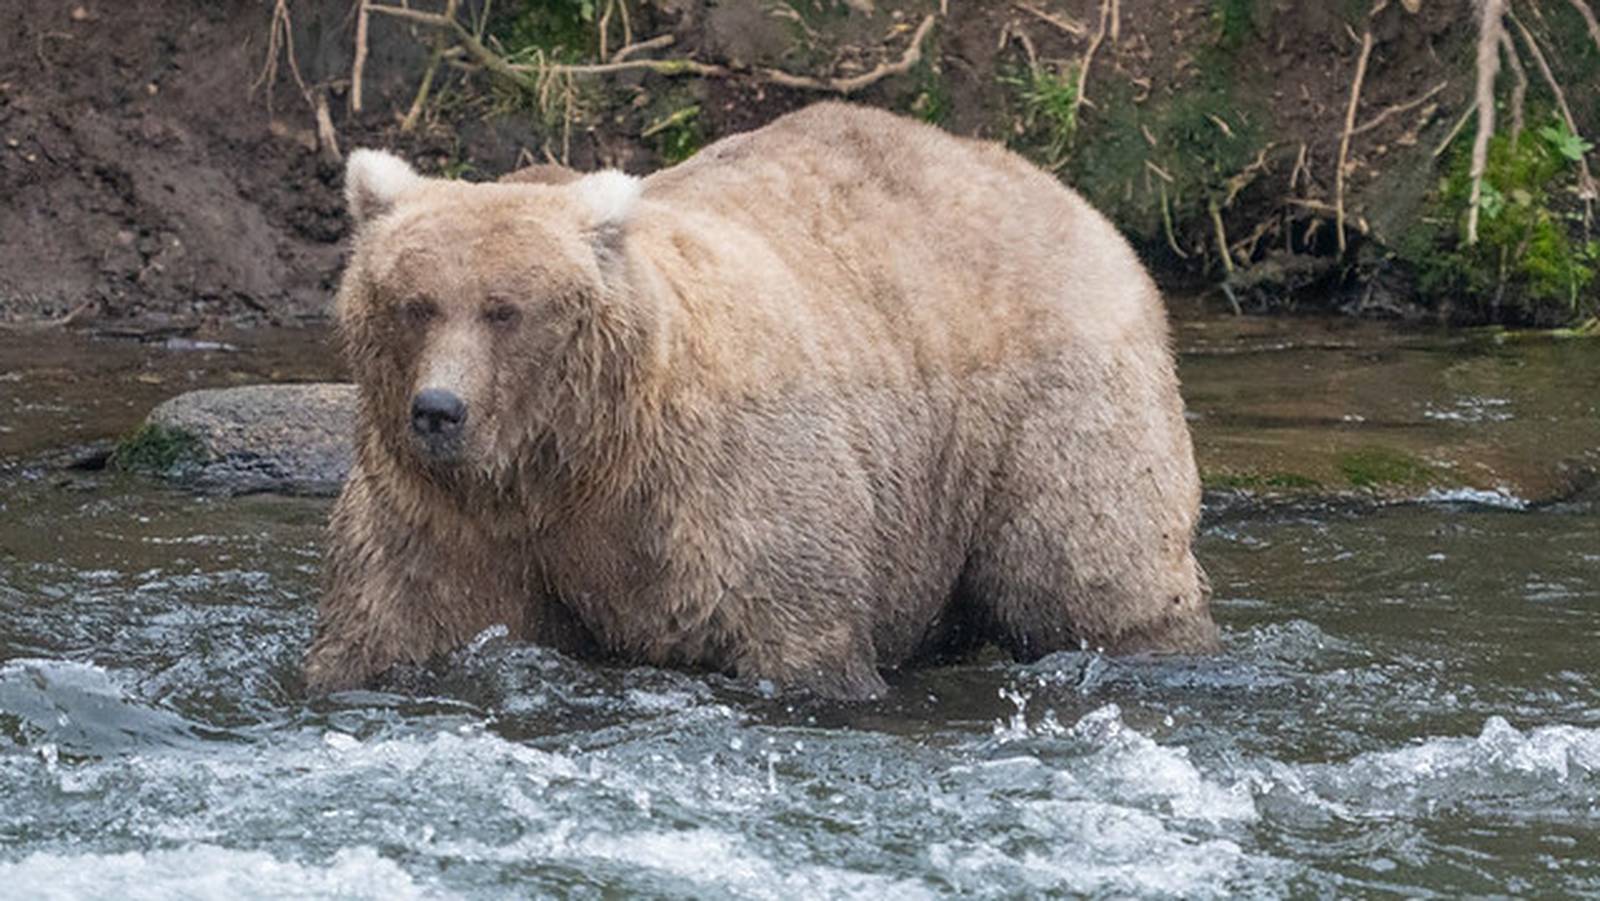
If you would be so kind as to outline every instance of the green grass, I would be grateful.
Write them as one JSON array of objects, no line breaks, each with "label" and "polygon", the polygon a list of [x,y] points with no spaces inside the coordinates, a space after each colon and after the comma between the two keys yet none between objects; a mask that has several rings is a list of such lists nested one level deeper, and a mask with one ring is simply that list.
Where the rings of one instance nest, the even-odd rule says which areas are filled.
[{"label": "green grass", "polygon": [[1406,452],[1382,446],[1367,446],[1341,454],[1338,459],[1338,468],[1352,487],[1367,489],[1424,484],[1434,479],[1434,472],[1424,461]]},{"label": "green grass", "polygon": [[915,79],[916,89],[911,101],[904,111],[910,115],[932,125],[942,126],[951,114],[952,102],[948,88],[937,70],[926,59],[919,63],[913,73]]},{"label": "green grass", "polygon": [[1041,66],[1026,72],[1001,76],[1001,82],[1013,88],[1026,133],[1022,141],[1035,150],[1040,162],[1054,171],[1067,161],[1078,129],[1078,107],[1080,72],[1074,65],[1056,73]]},{"label": "green grass", "polygon": [[112,466],[127,471],[164,473],[185,465],[200,462],[204,455],[202,445],[198,438],[188,432],[146,423],[121,440],[113,452],[110,461]]},{"label": "green grass", "polygon": [[652,141],[663,161],[668,165],[674,165],[691,157],[707,142],[699,120],[700,106],[695,103],[674,110],[664,115],[642,130],[641,137]]}]

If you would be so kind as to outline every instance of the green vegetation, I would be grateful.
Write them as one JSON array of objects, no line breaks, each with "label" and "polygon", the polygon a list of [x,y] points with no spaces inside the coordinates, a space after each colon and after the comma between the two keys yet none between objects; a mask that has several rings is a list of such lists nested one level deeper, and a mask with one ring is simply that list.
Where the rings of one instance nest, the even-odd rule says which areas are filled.
[{"label": "green vegetation", "polygon": [[1101,81],[1094,126],[1083,130],[1066,171],[1070,181],[1126,231],[1142,241],[1153,243],[1163,241],[1163,197],[1177,233],[1210,235],[1209,204],[1225,204],[1229,193],[1228,180],[1247,168],[1265,142],[1259,123],[1266,118],[1254,101],[1236,94],[1221,73],[1221,62],[1192,89],[1159,99],[1152,97],[1138,103],[1131,86],[1119,81]]},{"label": "green vegetation", "polygon": [[1554,118],[1549,125],[1525,129],[1515,143],[1504,133],[1492,138],[1479,204],[1479,243],[1465,244],[1465,222],[1471,198],[1470,154],[1464,143],[1457,147],[1421,227],[1400,238],[1397,249],[1401,259],[1417,269],[1421,292],[1433,299],[1467,296],[1490,308],[1479,313],[1511,312],[1491,317],[1551,324],[1578,322],[1597,312],[1591,290],[1600,261],[1600,241],[1580,239],[1581,212],[1564,196],[1577,175],[1577,162],[1591,147]]},{"label": "green vegetation", "polygon": [[110,465],[128,471],[163,473],[178,467],[199,462],[203,455],[202,443],[191,433],[146,423],[121,440],[111,456]]},{"label": "green vegetation", "polygon": [[1428,483],[1434,476],[1432,468],[1418,458],[1406,452],[1382,446],[1367,446],[1341,454],[1338,459],[1339,470],[1353,487],[1367,489]]},{"label": "green vegetation", "polygon": [[691,104],[676,109],[656,120],[641,132],[641,137],[652,140],[664,163],[671,165],[681,162],[694,155],[706,142],[699,120],[700,106]]},{"label": "green vegetation", "polygon": [[1251,37],[1258,33],[1262,17],[1271,11],[1263,10],[1260,0],[1214,0],[1212,12],[1212,17],[1219,29],[1221,43],[1224,47],[1235,48]]},{"label": "green vegetation", "polygon": [[1053,170],[1059,169],[1068,159],[1078,127],[1078,116],[1080,73],[1076,67],[1068,67],[1064,71],[1054,72],[1043,66],[1036,66],[1023,73],[1002,75],[1000,80],[1014,89],[1025,133],[1020,141],[1032,149],[1040,162]]},{"label": "green vegetation", "polygon": [[942,126],[948,118],[951,110],[952,102],[948,89],[937,69],[924,59],[913,71],[917,86],[912,99],[905,112],[929,124]]},{"label": "green vegetation", "polygon": [[514,14],[496,18],[495,39],[508,50],[508,60],[515,62],[523,61],[530,52],[538,50],[548,58],[558,58],[569,61],[594,52],[598,36],[595,27],[596,0],[521,0]]}]

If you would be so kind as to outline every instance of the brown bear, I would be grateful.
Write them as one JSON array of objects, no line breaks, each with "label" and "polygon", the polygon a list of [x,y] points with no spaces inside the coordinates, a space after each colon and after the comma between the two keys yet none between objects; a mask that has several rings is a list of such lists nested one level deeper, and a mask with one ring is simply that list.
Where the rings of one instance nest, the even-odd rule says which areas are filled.
[{"label": "brown bear", "polygon": [[1206,653],[1218,645],[1206,581],[1190,550],[1201,495],[1159,293],[1116,230],[1076,194],[1009,151],[866,108],[824,102],[707,147],[688,161],[640,180],[618,172],[484,184],[422,178],[396,157],[367,150],[351,154],[346,191],[357,234],[336,307],[360,396],[357,463],[332,516],[329,584],[304,672],[313,691],[356,687],[397,662],[421,662],[502,623],[518,638],[601,659],[708,669],[846,699],[883,693],[882,671],[993,641],[1023,660],[1061,649]]}]

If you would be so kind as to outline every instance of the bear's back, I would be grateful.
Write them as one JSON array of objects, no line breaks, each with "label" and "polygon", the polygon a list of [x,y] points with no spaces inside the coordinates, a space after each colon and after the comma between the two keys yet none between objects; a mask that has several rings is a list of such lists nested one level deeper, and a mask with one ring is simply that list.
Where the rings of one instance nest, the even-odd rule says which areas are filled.
[{"label": "bear's back", "polygon": [[[966,371],[1043,355],[1091,351],[1135,332],[1166,334],[1158,294],[1131,249],[1109,222],[1061,182],[996,144],[958,137],[875,109],[828,101],[788,115],[763,128],[711,144],[690,160],[646,178],[642,197],[656,210],[655,229],[676,232],[673,242],[700,241],[721,260],[681,274],[681,294],[702,305],[696,316],[730,353],[772,357],[774,344],[797,345],[789,365],[859,371]],[[738,348],[732,335],[776,331],[782,340]],[[722,302],[713,301],[712,282],[727,282]]]}]

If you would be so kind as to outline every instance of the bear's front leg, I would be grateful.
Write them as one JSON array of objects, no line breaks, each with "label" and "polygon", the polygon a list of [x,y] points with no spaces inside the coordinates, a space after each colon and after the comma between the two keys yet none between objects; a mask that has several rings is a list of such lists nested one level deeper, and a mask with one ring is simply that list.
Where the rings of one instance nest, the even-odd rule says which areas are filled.
[{"label": "bear's front leg", "polygon": [[464,520],[427,504],[400,502],[401,491],[372,477],[358,463],[347,482],[331,517],[325,593],[320,605],[315,637],[304,662],[307,690],[316,693],[358,688],[397,663],[423,663],[434,655],[450,651],[492,625],[505,624],[516,637],[524,635],[531,602],[516,554],[477,534]]},{"label": "bear's front leg", "polygon": [[782,602],[766,601],[747,604],[745,618],[747,625],[735,655],[733,670],[740,679],[756,683],[769,682],[775,688],[797,688],[832,700],[869,700],[886,696],[888,689],[877,668],[875,650],[865,627],[825,616],[826,606],[804,610]]}]

